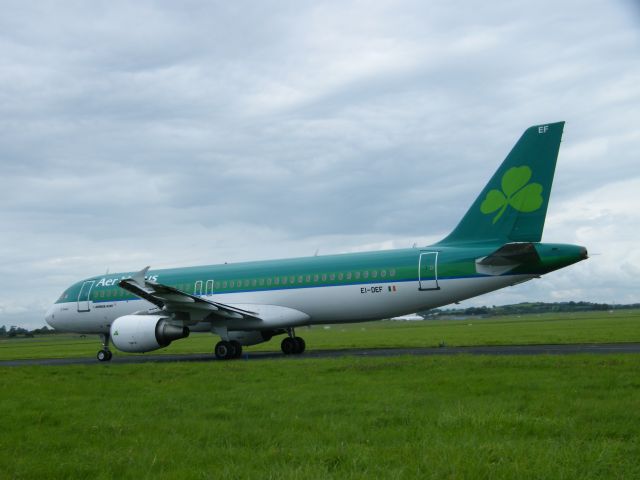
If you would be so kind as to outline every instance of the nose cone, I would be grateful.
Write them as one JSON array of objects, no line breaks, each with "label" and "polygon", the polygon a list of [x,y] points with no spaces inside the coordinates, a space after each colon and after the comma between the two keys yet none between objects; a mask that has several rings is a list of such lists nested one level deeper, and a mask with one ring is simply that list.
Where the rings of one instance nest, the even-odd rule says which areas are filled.
[{"label": "nose cone", "polygon": [[45,320],[47,324],[53,328],[55,328],[55,322],[56,324],[55,317],[54,306],[51,306],[48,310],[45,315]]}]

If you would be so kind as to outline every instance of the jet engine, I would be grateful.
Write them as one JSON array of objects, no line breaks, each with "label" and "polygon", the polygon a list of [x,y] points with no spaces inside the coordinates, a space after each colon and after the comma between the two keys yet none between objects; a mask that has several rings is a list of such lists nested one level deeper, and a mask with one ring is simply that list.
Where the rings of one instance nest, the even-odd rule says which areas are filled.
[{"label": "jet engine", "polygon": [[117,318],[111,325],[110,330],[110,336],[115,346],[121,351],[141,353],[154,350],[168,346],[171,342],[178,339],[185,338],[189,335],[189,329],[186,327],[172,324],[168,318],[156,315],[126,315]]}]

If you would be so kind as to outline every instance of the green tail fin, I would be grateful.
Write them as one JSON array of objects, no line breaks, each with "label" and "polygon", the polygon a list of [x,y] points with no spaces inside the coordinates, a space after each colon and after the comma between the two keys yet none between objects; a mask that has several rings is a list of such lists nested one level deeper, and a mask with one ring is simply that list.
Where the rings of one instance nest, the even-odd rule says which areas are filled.
[{"label": "green tail fin", "polygon": [[447,244],[494,241],[499,242],[539,242],[541,238],[563,129],[565,122],[559,122],[531,127],[527,129],[457,226],[440,244]]}]

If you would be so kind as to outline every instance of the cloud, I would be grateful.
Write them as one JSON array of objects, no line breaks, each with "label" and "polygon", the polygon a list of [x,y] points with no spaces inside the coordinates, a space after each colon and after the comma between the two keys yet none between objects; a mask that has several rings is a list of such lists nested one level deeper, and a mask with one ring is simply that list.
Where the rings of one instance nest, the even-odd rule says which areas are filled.
[{"label": "cloud", "polygon": [[640,44],[637,12],[630,3],[590,2],[512,2],[501,6],[406,1],[261,3],[153,2],[97,2],[81,4],[6,2],[0,22],[0,209],[0,323],[42,324],[43,311],[69,283],[98,272],[137,269],[149,263],[157,267],[291,256],[407,246],[435,241],[452,229],[527,125],[567,119],[545,235],[545,240],[582,243],[603,254],[545,278],[474,300],[483,304],[522,300],[599,300],[638,301],[635,280],[640,261],[633,248],[633,231],[637,224],[637,160],[640,68],[636,61]]}]

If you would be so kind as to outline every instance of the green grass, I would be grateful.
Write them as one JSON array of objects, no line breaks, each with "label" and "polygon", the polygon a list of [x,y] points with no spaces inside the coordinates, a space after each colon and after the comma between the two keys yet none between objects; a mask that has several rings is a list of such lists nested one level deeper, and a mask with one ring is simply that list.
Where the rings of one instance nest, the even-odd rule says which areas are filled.
[{"label": "green grass", "polygon": [[[483,319],[469,318],[462,320],[444,320],[417,322],[401,322],[387,321],[345,325],[319,326],[298,329],[297,334],[305,338],[309,349],[367,348],[437,346],[442,342],[449,346],[580,343],[640,342],[640,311],[618,311],[613,313],[603,312],[550,314],[497,317]],[[100,346],[97,336],[89,336],[84,339],[77,335],[60,335],[28,339],[6,339],[0,341],[0,360],[32,358],[83,357],[94,356]],[[218,338],[208,334],[192,334],[189,338],[175,342],[167,348],[152,353],[211,353]],[[269,342],[248,348],[247,351],[278,351],[281,337],[276,337]],[[124,355],[116,350],[115,355]]]},{"label": "green grass", "polygon": [[125,365],[107,364],[83,366],[3,368],[0,377],[0,409],[2,416],[0,478],[156,478],[359,479],[380,478],[563,479],[640,478],[640,355],[594,356],[495,357],[475,356],[316,359]]}]

